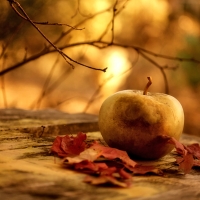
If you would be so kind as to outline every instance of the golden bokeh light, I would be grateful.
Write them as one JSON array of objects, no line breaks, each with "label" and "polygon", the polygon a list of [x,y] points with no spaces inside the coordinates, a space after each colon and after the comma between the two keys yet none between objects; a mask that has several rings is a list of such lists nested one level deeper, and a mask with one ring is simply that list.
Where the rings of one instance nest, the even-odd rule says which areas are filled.
[{"label": "golden bokeh light", "polygon": [[130,73],[126,72],[131,66],[131,64],[128,58],[128,54],[127,54],[126,50],[119,48],[113,48],[108,51],[106,56],[104,58],[105,66],[109,67],[108,68],[106,73],[100,76],[100,81],[103,82],[107,80],[106,85],[103,90],[103,94],[106,96],[112,94],[112,92],[116,92],[119,86],[123,83],[125,79],[128,75]]}]

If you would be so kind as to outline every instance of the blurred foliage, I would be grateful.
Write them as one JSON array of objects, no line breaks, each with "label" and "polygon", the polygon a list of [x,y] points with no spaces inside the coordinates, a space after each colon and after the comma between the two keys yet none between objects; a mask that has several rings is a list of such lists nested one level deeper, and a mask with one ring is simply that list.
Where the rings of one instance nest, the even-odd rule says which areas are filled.
[{"label": "blurred foliage", "polygon": [[[185,62],[181,64],[181,66],[185,72],[189,85],[191,85],[192,88],[196,89],[200,87],[200,69],[199,64],[195,63],[191,63]],[[186,43],[186,45],[185,52],[183,49],[179,54],[179,56],[184,57],[199,57],[200,53],[200,46],[198,45],[200,38],[196,37],[192,35],[187,35],[185,39]]]}]

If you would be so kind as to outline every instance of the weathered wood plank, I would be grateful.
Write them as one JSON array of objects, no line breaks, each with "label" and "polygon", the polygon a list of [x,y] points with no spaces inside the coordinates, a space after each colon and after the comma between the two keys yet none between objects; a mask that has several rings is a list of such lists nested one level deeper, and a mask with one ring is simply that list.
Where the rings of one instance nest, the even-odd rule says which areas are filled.
[{"label": "weathered wood plank", "polygon": [[[172,153],[155,162],[141,162],[144,164],[150,164],[154,163],[165,171],[165,175],[162,177],[153,175],[133,176],[133,185],[129,188],[122,189],[109,187],[96,187],[82,182],[86,175],[62,168],[59,165],[60,161],[57,157],[56,159],[48,152],[56,135],[62,132],[56,132],[52,131],[49,135],[48,131],[43,135],[37,135],[29,130],[38,128],[42,125],[49,126],[57,126],[59,119],[56,124],[54,120],[49,118],[47,122],[41,122],[39,117],[28,119],[39,120],[31,125],[30,121],[26,123],[19,122],[19,129],[16,121],[13,127],[11,122],[18,119],[9,120],[9,116],[6,120],[1,116],[0,125],[1,123],[0,134],[0,199],[32,199],[64,199],[73,200],[77,199],[92,200],[108,200],[112,199],[121,200],[128,200],[133,199],[146,200],[153,199],[158,200],[179,199],[186,200],[190,199],[195,200],[200,199],[200,169],[193,169],[190,174],[184,175],[177,171],[177,166],[174,165],[174,159]],[[183,134],[181,141],[186,144],[196,142],[200,143],[200,138]],[[94,132],[87,131],[88,140],[97,139],[103,139],[98,131]],[[76,124],[81,130],[81,118]],[[88,122],[94,123],[95,120],[91,118]],[[63,128],[63,133],[66,134],[68,130]],[[24,116],[19,119],[27,119]],[[44,120],[48,119],[44,116]],[[30,129],[23,129],[27,127]]]},{"label": "weathered wood plank", "polygon": [[35,137],[39,137],[43,136],[43,137],[51,135],[61,135],[77,133],[81,130],[84,132],[91,131],[98,131],[98,117],[95,115],[80,113],[76,114],[72,114],[64,113],[59,111],[48,109],[50,110],[30,111],[18,109],[0,109],[0,130],[8,130],[12,129],[18,130],[21,132],[33,134]]}]

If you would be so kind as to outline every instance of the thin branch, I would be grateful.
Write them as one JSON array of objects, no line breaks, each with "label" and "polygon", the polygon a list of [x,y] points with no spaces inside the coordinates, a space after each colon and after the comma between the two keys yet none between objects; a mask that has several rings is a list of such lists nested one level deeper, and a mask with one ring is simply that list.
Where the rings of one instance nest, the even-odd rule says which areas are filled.
[{"label": "thin branch", "polygon": [[[37,101],[41,101],[44,97],[45,96],[49,95],[49,94],[55,90],[64,80],[66,80],[67,75],[69,75],[69,72],[70,68],[66,68],[64,72],[62,73],[61,73],[60,77],[58,77],[56,81],[51,84],[48,88],[46,88],[44,95],[41,95],[38,99]],[[35,107],[35,103],[29,107],[31,108],[31,109]]]},{"label": "thin branch", "polygon": [[111,45],[114,41],[114,24],[115,16],[117,9],[116,8],[118,1],[119,0],[116,0],[116,1],[113,7],[113,14],[111,24],[112,28],[111,26]]},{"label": "thin branch", "polygon": [[[87,21],[94,18],[99,15],[103,14],[111,10],[112,8],[112,6],[111,6],[107,8],[94,14],[95,15],[92,15],[85,19],[75,25],[75,27],[77,27],[83,24]],[[70,33],[72,30],[73,32],[73,29],[69,29],[69,30],[61,34],[58,38],[54,43],[55,44],[56,44],[62,40],[63,38],[64,37]]]},{"label": "thin branch", "polygon": [[141,51],[139,52],[143,51],[147,53],[156,57],[162,58],[170,60],[176,60],[182,62],[182,61],[187,62],[189,62],[200,63],[200,60],[198,60],[194,58],[184,58],[169,56],[161,54],[158,54],[148,50],[141,48],[138,47],[138,49]]},{"label": "thin branch", "polygon": [[[1,79],[1,87],[3,100],[4,106],[6,109],[8,106],[7,99],[5,85],[5,79],[4,78],[6,77],[2,76]],[[6,60],[5,55],[2,60],[3,60],[2,65],[2,69],[4,69],[5,63],[5,58]]]},{"label": "thin branch", "polygon": [[[53,23],[47,22],[49,21],[42,22],[31,20],[34,24],[43,25],[56,25],[63,26],[67,26],[75,30],[82,30],[86,28],[77,28],[73,26],[69,25],[65,23],[56,23],[58,22]],[[22,18],[27,21],[29,21],[29,19],[25,16],[27,15],[23,16],[14,6],[11,5],[12,7],[18,15]],[[17,1],[13,0],[8,0],[10,4],[15,4],[17,5],[23,13],[24,15],[24,10],[22,11],[22,9],[23,9]]]},{"label": "thin branch", "polygon": [[140,55],[151,63],[158,68],[159,68],[163,76],[165,85],[165,93],[168,94],[169,94],[169,89],[167,77],[163,67],[156,62],[152,59],[150,58],[141,51],[139,51],[139,53]]},{"label": "thin branch", "polygon": [[51,68],[51,69],[47,77],[42,89],[40,96],[39,95],[37,102],[36,100],[35,106],[38,110],[39,108],[41,103],[47,92],[48,87],[52,77],[54,71],[57,64],[59,60],[59,57],[57,57],[52,67]]},{"label": "thin branch", "polygon": [[[38,31],[49,44],[51,44],[58,53],[60,53],[60,54],[69,65],[73,68],[74,68],[74,65],[73,64],[68,61],[70,61],[74,63],[94,70],[99,70],[105,72],[107,68],[101,69],[92,67],[79,62],[75,60],[74,60],[66,54],[60,49],[51,42],[44,34],[34,23],[29,17],[21,6],[17,1],[13,0],[7,0],[9,1],[11,6],[14,9],[15,13],[17,9],[14,6],[14,4],[17,5],[17,6],[21,11],[24,15],[27,21],[29,21],[34,28]],[[17,14],[19,13],[18,11]]]},{"label": "thin branch", "polygon": [[107,78],[103,83],[99,85],[97,89],[96,89],[87,103],[84,109],[83,110],[83,111],[85,114],[91,105],[97,98],[96,98],[99,93],[100,93],[102,89],[110,80],[121,76],[125,74],[131,70],[132,70],[133,66],[134,67],[138,60],[139,56],[138,51],[137,54],[138,55],[135,60],[136,61],[132,62],[132,66],[128,69],[124,71],[118,75],[113,76],[115,75],[113,75]]},{"label": "thin branch", "polygon": [[112,26],[111,29],[111,41],[109,45],[102,47],[104,48],[113,44],[114,40],[114,21],[117,15],[119,15],[123,9],[124,9],[126,4],[128,1],[128,0],[124,2],[123,6],[122,6],[118,9],[116,8],[118,3],[118,0],[116,0],[113,6],[112,7],[112,17],[110,21],[107,25],[106,28],[99,38],[98,40],[101,41],[103,38],[107,33],[110,27],[111,26]]},{"label": "thin branch", "polygon": [[78,0],[78,4],[75,14],[70,18],[74,18],[78,13],[82,16],[85,17],[90,17],[92,15],[87,15],[83,14],[81,10],[80,9],[80,0]]},{"label": "thin branch", "polygon": [[[45,49],[40,52],[28,58],[24,61],[22,61],[10,67],[5,69],[0,72],[0,76],[1,76],[26,64],[42,56],[47,55],[47,54],[56,52],[55,48],[51,50]],[[99,45],[109,45],[109,42],[95,40],[93,41],[87,41],[74,43],[65,45],[60,47],[61,50],[77,46],[84,45],[88,45],[96,47],[101,49],[101,46]],[[170,57],[166,58],[165,55],[159,54],[157,54],[157,57],[165,58],[165,59],[181,61],[190,62],[200,63],[200,60],[195,59],[191,58],[172,57]],[[125,48],[131,48],[137,50],[135,51],[140,51],[140,53],[145,50],[145,49],[138,47],[139,46],[120,44],[121,43],[114,43],[111,45]],[[102,69],[98,68],[95,68],[95,70],[106,71],[107,68]],[[148,51],[147,49],[147,53],[148,55]],[[152,56],[152,53],[151,54]]]}]

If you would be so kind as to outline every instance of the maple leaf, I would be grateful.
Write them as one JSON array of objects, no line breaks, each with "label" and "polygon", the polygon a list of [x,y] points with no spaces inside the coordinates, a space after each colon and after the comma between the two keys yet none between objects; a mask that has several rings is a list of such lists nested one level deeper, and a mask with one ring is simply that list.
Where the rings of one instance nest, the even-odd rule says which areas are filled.
[{"label": "maple leaf", "polygon": [[[122,167],[124,167],[128,169],[130,171],[136,174],[145,174],[150,172],[156,174],[161,175],[162,173],[163,172],[159,169],[153,166],[145,166],[139,165],[128,156],[127,152],[113,148],[104,146],[96,142],[91,146],[91,147],[82,152],[77,156],[73,157],[69,157],[69,156],[64,158],[63,162],[67,161],[67,164],[74,164],[80,163],[85,161],[89,162],[93,162],[99,158],[101,156],[109,160],[119,159],[121,162]],[[120,172],[125,174],[127,172],[123,171]],[[117,166],[118,162],[115,162],[115,166]],[[111,170],[111,168],[108,169]],[[127,173],[126,176],[128,176]]]},{"label": "maple leaf", "polygon": [[178,154],[183,155],[184,155],[188,152],[187,151],[184,145],[174,138],[173,137],[165,136],[163,137],[168,137],[168,143],[170,143],[174,145]]},{"label": "maple leaf", "polygon": [[86,145],[85,142],[86,138],[86,134],[81,132],[79,133],[78,133],[76,137],[67,135],[63,137],[57,136],[53,143],[52,147],[51,148],[51,152],[53,152],[57,154],[57,155],[61,157],[65,157],[71,155],[78,155],[83,151],[84,151]]},{"label": "maple leaf", "polygon": [[[200,157],[200,147],[197,143],[186,146],[181,143],[174,138],[172,137],[167,137],[169,138],[168,141],[169,143],[174,144],[177,152],[177,153],[181,156],[176,158],[176,161],[179,166],[180,171],[181,170],[186,174],[190,172],[193,166],[200,166],[200,161],[199,163]],[[164,137],[166,137],[165,135]]]},{"label": "maple leaf", "polygon": [[183,171],[185,173],[183,174],[188,174],[192,168],[193,166],[194,160],[193,155],[187,152],[185,156],[184,154],[183,157],[180,157],[176,158],[176,160],[179,165],[179,169]]},{"label": "maple leaf", "polygon": [[74,157],[72,157],[68,156],[63,159],[63,162],[67,161],[70,164],[79,163],[83,161],[87,161],[85,160],[93,162],[94,161],[99,157],[101,156],[101,153],[100,152],[95,150],[91,148],[89,148],[85,150],[78,155]]},{"label": "maple leaf", "polygon": [[101,152],[101,156],[102,156],[110,160],[116,159],[120,159],[123,162],[124,166],[130,170],[136,166],[138,164],[135,161],[131,160],[126,151],[123,151],[115,148],[107,147],[99,144],[99,143],[95,143],[89,148],[91,148],[99,152]]},{"label": "maple leaf", "polygon": [[188,151],[192,154],[198,159],[200,160],[200,145],[198,143],[194,143],[194,144],[189,145],[186,147]]}]

